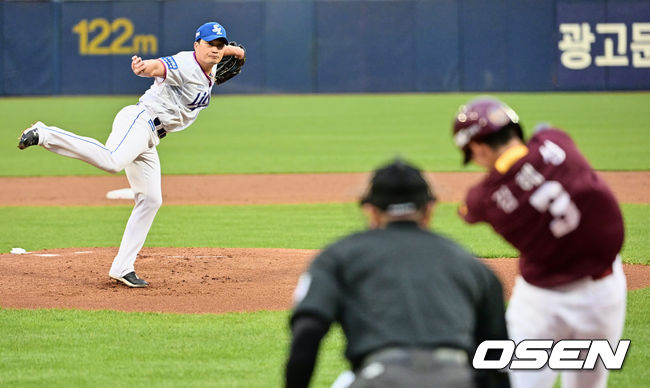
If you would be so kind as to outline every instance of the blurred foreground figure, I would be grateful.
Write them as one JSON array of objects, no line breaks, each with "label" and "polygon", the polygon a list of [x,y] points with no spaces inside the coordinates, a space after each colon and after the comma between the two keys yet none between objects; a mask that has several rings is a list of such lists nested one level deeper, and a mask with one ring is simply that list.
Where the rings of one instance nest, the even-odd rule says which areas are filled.
[{"label": "blurred foreground figure", "polygon": [[[626,282],[619,254],[623,241],[623,221],[617,201],[604,181],[594,171],[565,132],[545,126],[539,128],[526,144],[523,140],[523,133],[517,114],[500,100],[482,96],[462,107],[456,116],[453,129],[454,142],[463,151],[465,164],[472,161],[488,170],[487,176],[467,193],[466,203],[458,211],[468,223],[487,222],[520,252],[520,269],[506,315],[510,337],[517,343],[525,339],[607,339],[612,349],[616,349],[623,330],[626,299]],[[594,370],[562,371],[562,387],[567,388],[597,388],[607,386],[608,371],[599,359]],[[512,385],[517,388],[548,388],[553,386],[558,374],[546,366],[538,371],[510,371]]]},{"label": "blurred foreground figure", "polygon": [[291,319],[292,342],[286,369],[286,387],[308,387],[316,360],[320,342],[333,322],[339,322],[347,338],[346,356],[356,377],[349,387],[466,387],[509,386],[507,375],[494,371],[477,373],[471,369],[471,359],[478,344],[484,340],[507,340],[502,287],[498,279],[488,268],[455,243],[428,230],[435,199],[428,184],[417,169],[400,160],[377,170],[361,203],[369,222],[369,230],[350,235],[326,248],[314,260],[300,279],[294,295],[296,304]]}]

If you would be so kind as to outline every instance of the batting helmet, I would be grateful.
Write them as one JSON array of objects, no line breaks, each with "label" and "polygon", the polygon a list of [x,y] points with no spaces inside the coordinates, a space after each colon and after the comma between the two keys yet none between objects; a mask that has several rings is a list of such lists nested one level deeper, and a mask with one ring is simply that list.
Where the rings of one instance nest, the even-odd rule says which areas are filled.
[{"label": "batting helmet", "polygon": [[468,163],[472,157],[469,145],[470,141],[479,141],[489,135],[499,131],[507,126],[511,126],[519,138],[523,140],[523,132],[518,122],[519,120],[518,115],[509,107],[498,99],[486,96],[481,96],[460,107],[459,111],[456,115],[453,127],[453,136],[455,144],[464,152],[464,164]]}]

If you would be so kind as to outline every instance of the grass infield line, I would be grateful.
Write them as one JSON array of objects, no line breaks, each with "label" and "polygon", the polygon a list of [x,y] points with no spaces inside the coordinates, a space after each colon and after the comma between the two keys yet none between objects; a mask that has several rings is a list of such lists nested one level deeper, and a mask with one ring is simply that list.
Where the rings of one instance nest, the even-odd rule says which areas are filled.
[{"label": "grass infield line", "polygon": [[[319,249],[343,235],[364,228],[364,219],[356,204],[346,203],[328,204],[278,205],[224,206],[164,206],[160,209],[147,240],[146,246],[157,247],[218,247]],[[11,248],[18,247],[31,251],[52,248],[73,247],[118,246],[131,206],[89,207],[72,206],[68,207],[0,207],[0,218],[11,221],[0,224],[0,251],[9,252]],[[457,204],[443,203],[436,207],[433,222],[433,229],[456,240],[479,257],[517,257],[517,252],[486,225],[467,225],[456,214]],[[647,243],[647,237],[650,233],[650,205],[636,204],[623,204],[623,209],[626,225],[626,239],[622,254],[625,262],[635,264],[650,264],[650,247]]]}]

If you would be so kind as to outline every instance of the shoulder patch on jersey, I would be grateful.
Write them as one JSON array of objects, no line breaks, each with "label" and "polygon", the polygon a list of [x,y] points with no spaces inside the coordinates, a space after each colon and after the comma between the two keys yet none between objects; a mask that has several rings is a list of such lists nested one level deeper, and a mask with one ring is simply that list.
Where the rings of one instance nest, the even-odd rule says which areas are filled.
[{"label": "shoulder patch on jersey", "polygon": [[170,70],[178,69],[178,66],[176,62],[173,57],[169,56],[165,57],[162,57],[161,59],[167,66]]}]

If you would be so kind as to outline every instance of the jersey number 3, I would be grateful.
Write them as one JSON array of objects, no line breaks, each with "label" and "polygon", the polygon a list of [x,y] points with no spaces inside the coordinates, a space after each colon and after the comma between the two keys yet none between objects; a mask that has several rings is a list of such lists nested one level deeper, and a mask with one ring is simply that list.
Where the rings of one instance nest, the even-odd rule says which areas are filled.
[{"label": "jersey number 3", "polygon": [[551,232],[556,238],[560,238],[576,229],[578,227],[581,217],[581,213],[566,191],[560,183],[556,181],[546,181],[530,196],[529,203],[540,212],[544,212],[549,211],[553,218],[549,226]]}]

